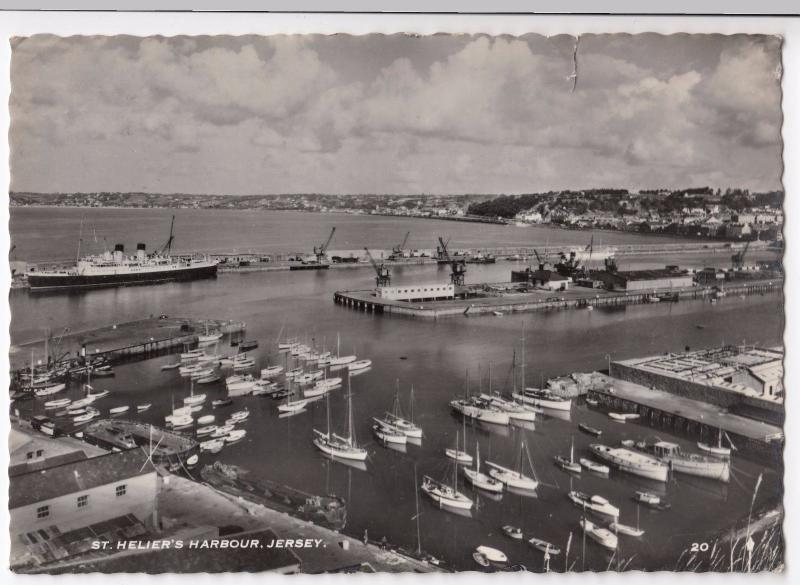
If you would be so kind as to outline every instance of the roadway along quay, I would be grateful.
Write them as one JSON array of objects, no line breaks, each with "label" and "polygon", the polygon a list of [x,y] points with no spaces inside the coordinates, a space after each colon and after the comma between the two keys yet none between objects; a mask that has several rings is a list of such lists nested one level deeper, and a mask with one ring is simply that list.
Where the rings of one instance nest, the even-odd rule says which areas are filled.
[{"label": "roadway along quay", "polygon": [[[490,314],[499,315],[512,313],[567,309],[579,309],[655,302],[713,298],[716,293],[711,287],[696,287],[649,289],[632,293],[612,292],[601,289],[575,287],[565,291],[540,290],[524,290],[515,282],[460,286],[452,298],[396,300],[380,296],[376,289],[345,291],[334,292],[334,303],[353,309],[380,314],[394,314],[426,319],[460,315],[473,316]],[[726,284],[725,289],[726,294],[737,295],[749,295],[779,292],[784,288],[782,278]]]}]

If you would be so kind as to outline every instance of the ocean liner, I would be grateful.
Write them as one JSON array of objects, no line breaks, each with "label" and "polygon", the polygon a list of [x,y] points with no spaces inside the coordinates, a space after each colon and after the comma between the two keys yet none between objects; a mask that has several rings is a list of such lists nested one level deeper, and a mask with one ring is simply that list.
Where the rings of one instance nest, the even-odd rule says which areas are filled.
[{"label": "ocean liner", "polygon": [[70,268],[35,270],[29,271],[26,275],[31,290],[37,290],[116,286],[196,279],[215,277],[217,273],[218,261],[207,258],[183,257],[174,257],[170,255],[171,247],[174,240],[173,232],[174,220],[173,215],[169,238],[161,250],[150,254],[146,253],[145,244],[141,243],[137,244],[136,256],[126,256],[123,244],[116,244],[113,253],[107,250],[103,254],[86,256],[78,259],[76,266]]}]

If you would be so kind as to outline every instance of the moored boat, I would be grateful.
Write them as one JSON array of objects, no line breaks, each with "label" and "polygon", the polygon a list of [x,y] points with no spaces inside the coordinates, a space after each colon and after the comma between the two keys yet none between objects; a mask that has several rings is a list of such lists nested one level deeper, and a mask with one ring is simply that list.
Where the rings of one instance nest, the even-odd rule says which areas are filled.
[{"label": "moored boat", "polygon": [[538,550],[549,555],[560,555],[561,550],[553,544],[545,540],[533,537],[528,540],[529,544]]},{"label": "moored boat", "polygon": [[578,429],[585,433],[596,437],[600,437],[602,435],[602,431],[583,423],[578,424]]},{"label": "moored boat", "polygon": [[121,406],[112,408],[108,411],[112,415],[117,415],[125,413],[130,409],[130,406],[124,405],[126,406]]},{"label": "moored boat", "polygon": [[520,540],[523,538],[523,534],[522,530],[518,527],[513,526],[509,525],[506,525],[502,527],[503,532],[509,537],[516,540]]},{"label": "moored boat", "polygon": [[622,471],[657,481],[666,482],[668,478],[669,467],[665,464],[652,457],[646,455],[626,448],[614,448],[599,444],[591,444],[590,449],[595,456],[611,464]]},{"label": "moored boat", "polygon": [[657,459],[671,466],[674,471],[694,476],[717,480],[726,483],[730,481],[730,461],[725,459],[715,457],[683,452],[677,443],[658,440],[654,442],[628,440],[621,443],[627,447],[634,448],[653,456]]},{"label": "moored boat", "polygon": [[471,499],[453,487],[438,481],[428,476],[423,476],[423,481],[421,487],[422,491],[426,494],[441,507],[443,506],[469,510],[473,507],[474,503]]},{"label": "moored boat", "polygon": [[568,494],[569,499],[577,506],[590,511],[615,518],[619,516],[619,508],[613,505],[604,497],[597,495],[590,496],[582,492],[576,491],[570,491]]},{"label": "moored boat", "polygon": [[580,520],[580,526],[586,534],[590,538],[605,548],[612,550],[616,550],[618,543],[618,539],[616,535],[608,529],[601,527],[584,518]]},{"label": "moored boat", "polygon": [[480,460],[479,443],[476,441],[475,469],[464,468],[464,474],[466,478],[474,487],[493,493],[501,493],[504,488],[503,482],[490,476],[485,474],[480,471]]},{"label": "moored boat", "polygon": [[593,472],[604,475],[608,475],[610,472],[610,468],[607,466],[586,458],[581,458],[579,461],[580,465]]}]

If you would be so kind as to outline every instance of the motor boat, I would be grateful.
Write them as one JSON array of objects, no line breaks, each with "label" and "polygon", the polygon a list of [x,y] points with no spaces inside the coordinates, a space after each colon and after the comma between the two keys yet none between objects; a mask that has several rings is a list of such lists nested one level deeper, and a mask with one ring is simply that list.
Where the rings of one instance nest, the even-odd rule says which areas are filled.
[{"label": "motor boat", "polygon": [[612,550],[616,550],[618,543],[618,538],[614,533],[607,529],[599,526],[584,518],[580,520],[580,526],[590,538],[605,548]]},{"label": "motor boat", "polygon": [[576,505],[582,509],[591,511],[600,514],[617,518],[620,512],[618,508],[614,506],[604,497],[597,495],[590,496],[582,492],[576,491],[570,491],[568,494],[569,499]]}]

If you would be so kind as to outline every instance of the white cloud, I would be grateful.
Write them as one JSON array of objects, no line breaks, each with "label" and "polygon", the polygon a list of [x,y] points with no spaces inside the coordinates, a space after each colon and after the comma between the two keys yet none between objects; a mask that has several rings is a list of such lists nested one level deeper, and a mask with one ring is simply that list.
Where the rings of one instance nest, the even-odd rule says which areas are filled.
[{"label": "white cloud", "polygon": [[[571,93],[572,53],[559,41],[463,36],[445,50],[430,38],[418,38],[420,52],[382,55],[382,66],[343,67],[336,48],[349,42],[347,37],[69,38],[42,36],[15,42],[12,63],[12,157],[14,189],[52,191],[137,189],[194,192],[512,192],[607,185],[632,187],[685,186],[687,181],[754,188],[777,188],[780,183],[780,81],[776,76],[780,55],[776,41],[750,37],[691,37],[697,59],[664,50],[664,42],[684,49],[688,38],[582,37],[577,90]],[[376,54],[385,49],[381,36],[371,40]]]}]

